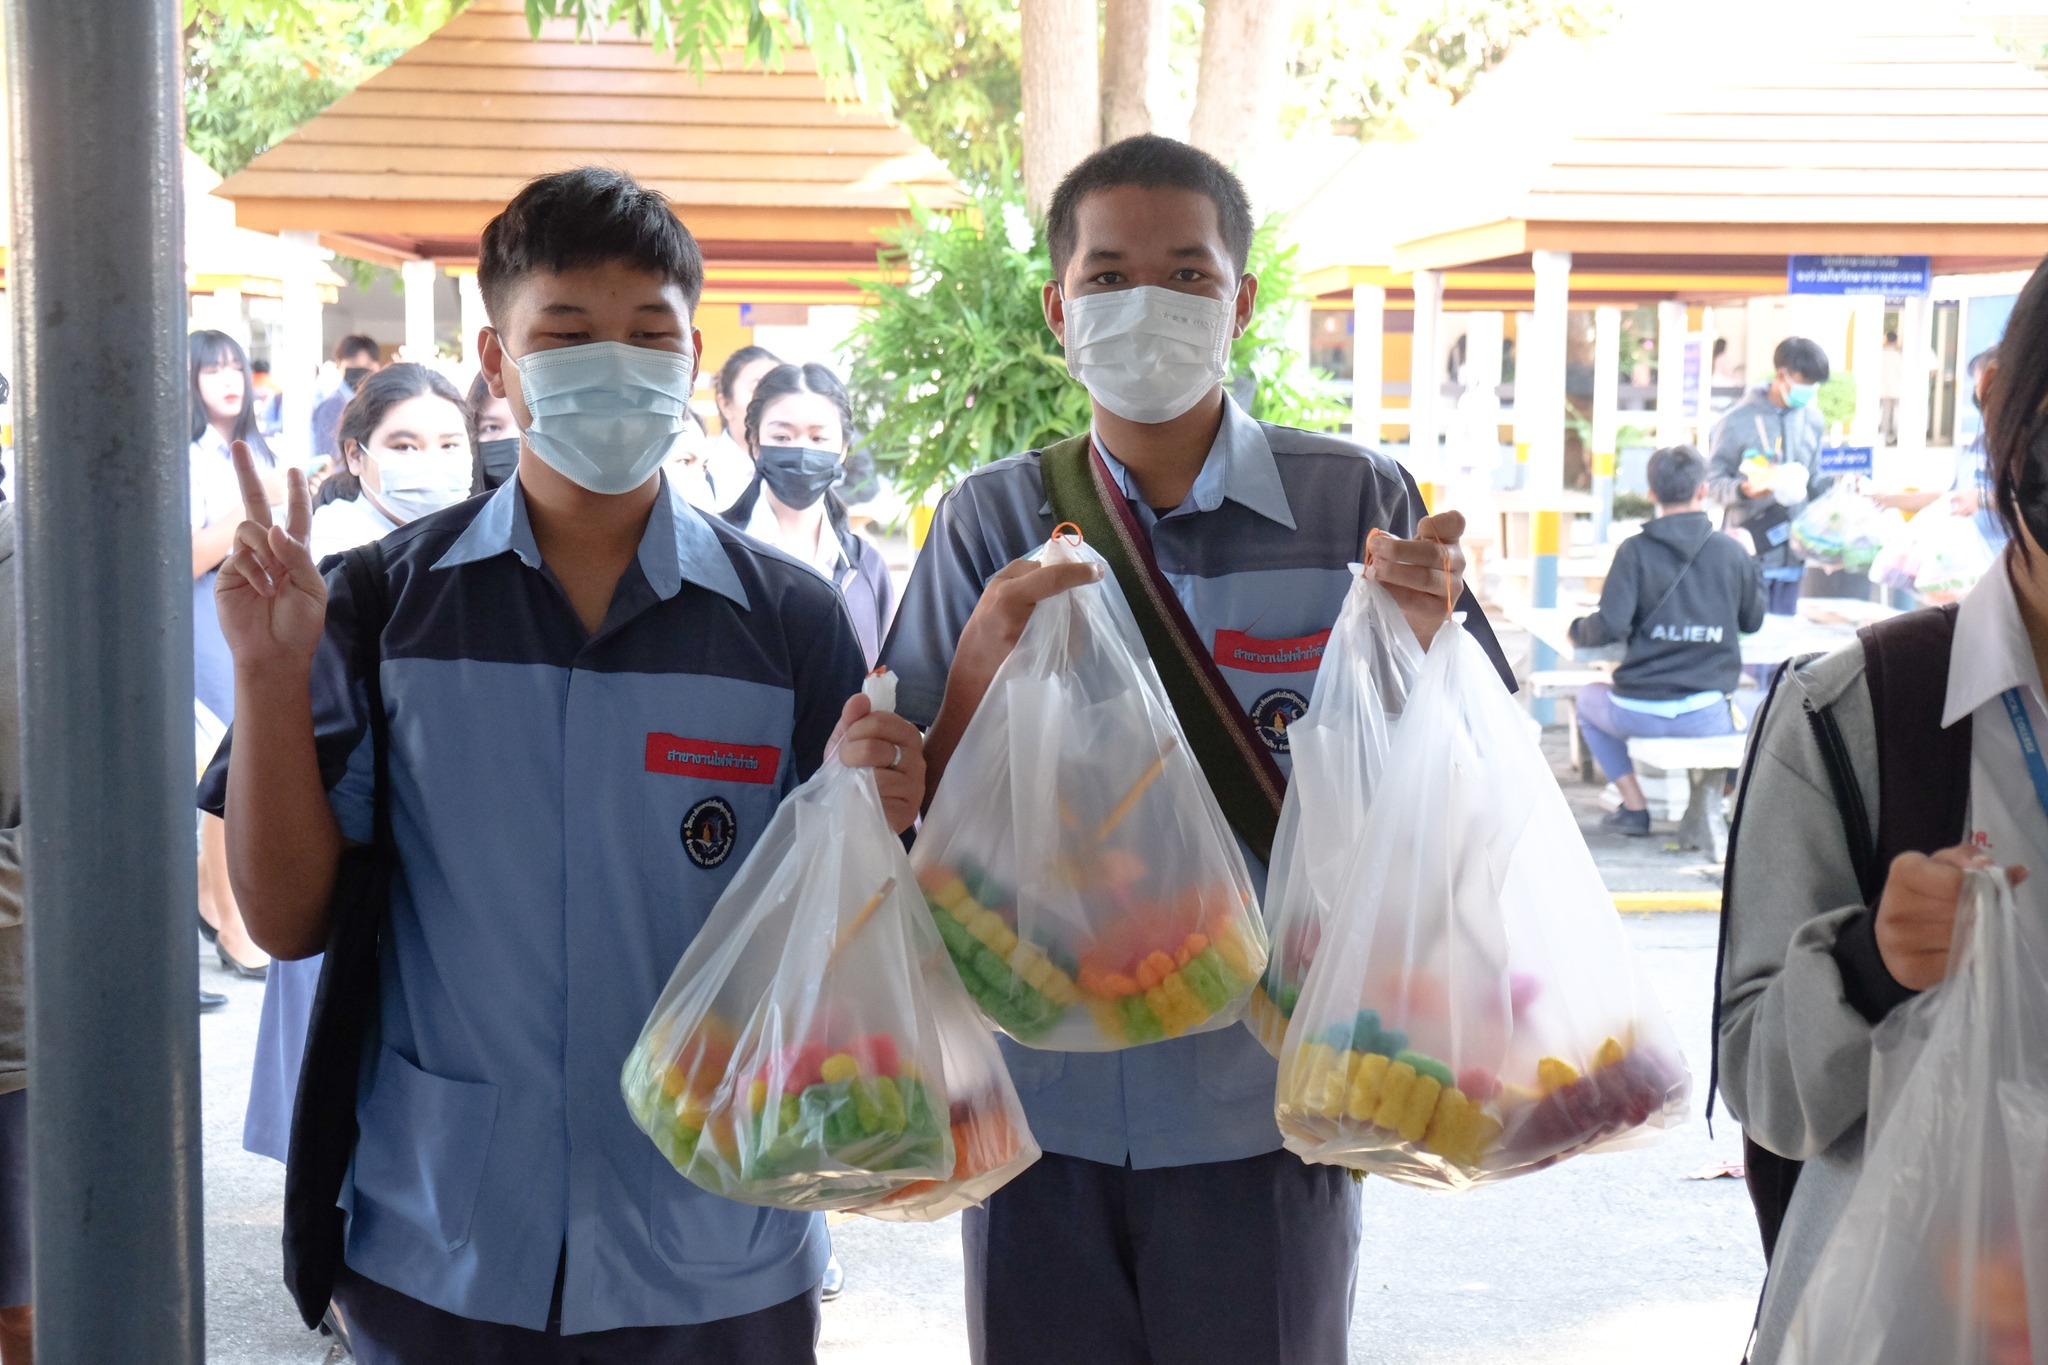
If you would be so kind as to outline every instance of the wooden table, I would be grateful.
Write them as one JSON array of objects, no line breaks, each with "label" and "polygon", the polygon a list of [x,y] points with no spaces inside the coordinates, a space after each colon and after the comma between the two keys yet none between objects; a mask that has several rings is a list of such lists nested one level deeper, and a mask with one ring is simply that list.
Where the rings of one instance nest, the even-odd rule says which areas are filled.
[{"label": "wooden table", "polygon": [[[1854,642],[1859,625],[1897,614],[1889,607],[1853,599],[1802,599],[1798,616],[1767,616],[1760,631],[1741,637],[1741,656],[1745,665],[1774,665],[1805,654],[1831,652]],[[1589,613],[1577,608],[1510,606],[1503,612],[1508,620],[1554,650],[1560,663],[1619,662],[1625,655],[1625,646],[1618,644],[1586,648],[1573,645],[1567,632],[1571,622]]]}]

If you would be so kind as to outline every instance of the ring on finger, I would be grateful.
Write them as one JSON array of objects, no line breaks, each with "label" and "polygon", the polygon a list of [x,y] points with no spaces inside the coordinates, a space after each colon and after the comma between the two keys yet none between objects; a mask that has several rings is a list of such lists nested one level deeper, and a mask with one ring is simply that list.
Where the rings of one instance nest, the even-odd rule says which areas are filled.
[{"label": "ring on finger", "polygon": [[900,744],[896,744],[892,746],[894,751],[891,762],[888,766],[892,769],[900,769],[903,757],[903,751]]}]

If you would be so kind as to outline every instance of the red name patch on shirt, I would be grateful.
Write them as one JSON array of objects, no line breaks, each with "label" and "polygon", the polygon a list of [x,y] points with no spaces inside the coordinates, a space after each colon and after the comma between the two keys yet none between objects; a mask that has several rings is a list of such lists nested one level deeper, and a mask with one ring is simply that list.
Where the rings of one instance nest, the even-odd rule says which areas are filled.
[{"label": "red name patch on shirt", "polygon": [[646,771],[760,784],[772,784],[777,780],[781,753],[777,747],[753,746],[691,739],[663,733],[650,733],[646,740],[645,765]]},{"label": "red name patch on shirt", "polygon": [[1259,639],[1237,631],[1222,630],[1216,634],[1214,660],[1219,667],[1262,673],[1313,672],[1318,668],[1331,633],[1327,630],[1308,636],[1282,640]]}]

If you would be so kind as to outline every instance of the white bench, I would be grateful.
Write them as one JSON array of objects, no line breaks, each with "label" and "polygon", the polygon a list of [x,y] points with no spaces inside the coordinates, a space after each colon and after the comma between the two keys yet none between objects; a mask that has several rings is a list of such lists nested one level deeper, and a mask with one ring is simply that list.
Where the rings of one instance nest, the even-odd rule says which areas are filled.
[{"label": "white bench", "polygon": [[1570,762],[1583,781],[1590,783],[1594,780],[1590,755],[1583,747],[1577,718],[1576,701],[1579,692],[1587,685],[1612,681],[1608,670],[1588,668],[1534,670],[1528,675],[1527,690],[1531,699],[1553,699],[1565,703]]},{"label": "white bench", "polygon": [[1729,772],[1742,766],[1748,735],[1739,732],[1721,736],[1629,738],[1628,749],[1632,762],[1668,771],[1687,771],[1690,779],[1689,801],[1677,832],[1680,847],[1705,851],[1717,862],[1726,856],[1727,829],[1723,806],[1723,793]]}]

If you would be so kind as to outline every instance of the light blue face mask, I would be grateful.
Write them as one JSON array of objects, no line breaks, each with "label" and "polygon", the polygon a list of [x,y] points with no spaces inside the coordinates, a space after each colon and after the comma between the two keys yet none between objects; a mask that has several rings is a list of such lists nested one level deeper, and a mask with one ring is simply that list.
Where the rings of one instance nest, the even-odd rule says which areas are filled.
[{"label": "light blue face mask", "polygon": [[1819,384],[1795,384],[1788,386],[1787,397],[1788,408],[1797,409],[1811,406],[1817,401]]},{"label": "light blue face mask", "polygon": [[557,471],[588,491],[620,495],[640,487],[659,468],[686,429],[686,414],[694,373],[693,356],[607,341],[533,352],[509,362],[515,370],[531,420],[523,435],[536,454]]}]

